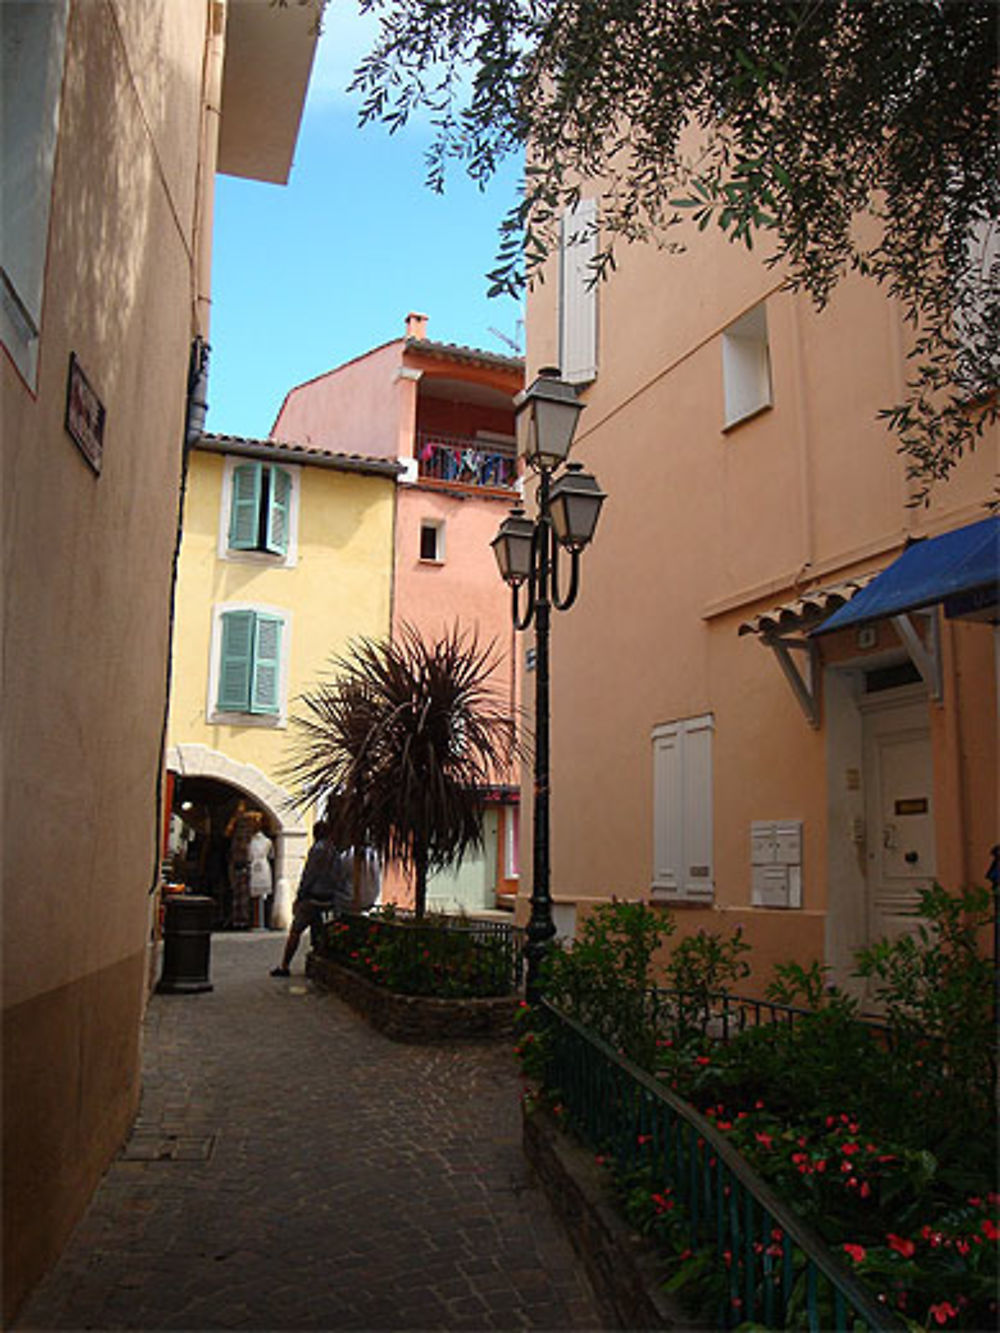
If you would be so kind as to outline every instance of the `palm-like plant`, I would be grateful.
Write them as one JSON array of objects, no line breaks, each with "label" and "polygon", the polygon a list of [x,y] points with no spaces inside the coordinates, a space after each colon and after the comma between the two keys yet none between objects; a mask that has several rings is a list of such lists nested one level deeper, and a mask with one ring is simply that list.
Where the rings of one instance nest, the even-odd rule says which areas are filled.
[{"label": "palm-like plant", "polygon": [[307,805],[335,794],[329,813],[345,843],[371,847],[388,860],[395,860],[414,873],[416,914],[424,916],[428,873],[458,863],[467,852],[483,845],[482,809],[485,791],[503,777],[514,756],[514,721],[506,702],[490,681],[497,662],[492,644],[482,648],[476,637],[456,627],[439,640],[427,642],[413,626],[404,626],[396,639],[358,641],[345,655],[333,660],[329,677],[301,698],[302,709],[293,717],[294,757],[287,772]]}]

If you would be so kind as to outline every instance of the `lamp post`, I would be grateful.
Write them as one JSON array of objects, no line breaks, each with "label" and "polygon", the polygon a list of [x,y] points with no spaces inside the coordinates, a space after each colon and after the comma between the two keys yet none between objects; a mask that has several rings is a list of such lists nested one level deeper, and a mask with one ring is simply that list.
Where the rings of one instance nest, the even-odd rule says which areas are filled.
[{"label": "lamp post", "polygon": [[[549,794],[549,640],[551,607],[566,611],[575,601],[579,584],[579,554],[591,541],[605,496],[594,477],[584,472],[580,463],[566,462],[582,405],[573,386],[561,380],[557,370],[543,369],[533,384],[515,399],[518,452],[538,475],[537,516],[532,520],[520,506],[503,522],[492,544],[501,576],[512,587],[512,615],[515,628],[521,632],[534,624],[536,637],[533,862],[531,912],[527,929],[527,999],[534,1004],[539,997],[540,966],[555,931],[550,890]],[[569,587],[561,592],[559,570],[560,547],[570,555]],[[519,590],[525,585],[526,602],[522,610]]]}]

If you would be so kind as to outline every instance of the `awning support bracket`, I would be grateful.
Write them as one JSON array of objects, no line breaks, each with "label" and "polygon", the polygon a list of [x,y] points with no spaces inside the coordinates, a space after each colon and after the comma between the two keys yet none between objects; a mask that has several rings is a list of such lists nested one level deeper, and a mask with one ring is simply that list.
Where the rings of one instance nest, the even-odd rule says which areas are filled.
[{"label": "awning support bracket", "polygon": [[[811,640],[770,635],[763,638],[763,642],[774,651],[778,663],[787,679],[810,726],[818,730],[820,723],[820,704],[818,688],[820,677],[818,648]],[[804,657],[803,670],[793,658],[792,652]]]},{"label": "awning support bracket", "polygon": [[[943,697],[939,622],[936,607],[918,610],[893,616],[892,622],[912,661],[928,688],[931,698],[938,703]],[[914,616],[922,616],[927,626],[926,639],[921,637],[913,621]]]}]

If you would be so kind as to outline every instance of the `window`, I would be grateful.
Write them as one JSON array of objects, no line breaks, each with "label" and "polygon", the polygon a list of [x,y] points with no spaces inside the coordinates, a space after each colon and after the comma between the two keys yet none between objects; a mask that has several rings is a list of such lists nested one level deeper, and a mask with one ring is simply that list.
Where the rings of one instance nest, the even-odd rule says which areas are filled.
[{"label": "window", "polygon": [[60,105],[68,0],[52,0],[48,3],[5,1],[0,6],[0,74],[2,139],[0,209],[0,337],[22,375],[34,387],[36,375],[52,185]]},{"label": "window", "polygon": [[420,561],[439,563],[444,562],[444,523],[440,521],[426,520],[421,523],[420,534]]},{"label": "window", "polygon": [[263,558],[269,563],[295,564],[297,554],[297,516],[300,469],[230,456],[227,460],[223,483],[219,554],[221,558],[256,560]]},{"label": "window", "polygon": [[771,405],[772,397],[766,307],[761,302],[723,331],[723,375],[725,402],[725,427],[730,427]]},{"label": "window", "polygon": [[597,253],[596,200],[582,198],[573,210],[569,210],[563,215],[561,227],[559,313],[559,351],[561,377],[571,383],[588,383],[597,377],[597,289],[592,261]]},{"label": "window", "polygon": [[235,713],[257,717],[265,721],[284,720],[285,688],[288,631],[287,614],[279,611],[242,607],[225,607],[216,611],[213,638],[213,669],[209,685],[210,698],[209,705],[210,721],[218,714]]},{"label": "window", "polygon": [[715,722],[710,714],[657,726],[652,733],[654,770],[654,860],[652,886],[652,897],[694,902],[711,902],[714,890],[712,811],[712,737]]}]

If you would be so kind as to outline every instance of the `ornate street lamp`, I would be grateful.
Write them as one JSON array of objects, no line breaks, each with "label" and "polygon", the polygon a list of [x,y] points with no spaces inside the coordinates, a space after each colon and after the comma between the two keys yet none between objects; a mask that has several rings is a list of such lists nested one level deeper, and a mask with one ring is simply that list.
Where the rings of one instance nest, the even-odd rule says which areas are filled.
[{"label": "ornate street lamp", "polygon": [[[605,495],[594,477],[584,472],[579,463],[566,463],[581,408],[574,386],[562,381],[557,370],[543,369],[533,384],[516,398],[518,451],[538,476],[537,517],[533,520],[519,507],[503,522],[492,544],[502,578],[512,587],[512,619],[517,630],[526,630],[534,623],[536,639],[535,676],[534,818],[533,875],[530,918],[527,929],[527,997],[532,1004],[539,998],[540,965],[555,933],[550,889],[549,794],[549,641],[551,605],[566,611],[577,597],[579,555],[592,539]],[[560,547],[570,555],[569,588],[561,592],[559,570]],[[524,608],[520,606],[520,588],[527,590]],[[553,482],[554,473],[565,463],[565,471]]]}]

